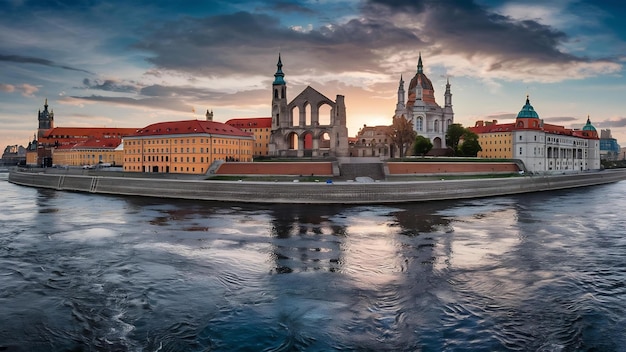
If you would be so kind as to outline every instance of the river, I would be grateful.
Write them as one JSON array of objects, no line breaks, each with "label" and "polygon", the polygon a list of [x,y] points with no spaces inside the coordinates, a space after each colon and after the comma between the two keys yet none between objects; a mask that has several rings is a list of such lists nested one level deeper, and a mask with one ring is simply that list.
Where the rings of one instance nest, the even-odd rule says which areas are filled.
[{"label": "river", "polygon": [[626,192],[626,182],[568,190],[481,199],[377,206],[262,205],[108,196],[37,189],[10,184],[2,172],[0,182],[3,207],[0,216],[0,351],[626,351]]}]

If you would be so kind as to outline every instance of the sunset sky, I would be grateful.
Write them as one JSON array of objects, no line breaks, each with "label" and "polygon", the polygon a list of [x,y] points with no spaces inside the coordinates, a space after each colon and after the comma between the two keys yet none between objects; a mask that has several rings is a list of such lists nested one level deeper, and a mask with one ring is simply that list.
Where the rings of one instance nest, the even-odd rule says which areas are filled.
[{"label": "sunset sky", "polygon": [[418,56],[421,51],[425,72],[434,84],[436,100],[442,105],[446,79],[451,83],[455,121],[469,127],[479,120],[512,121],[530,94],[531,104],[545,122],[580,129],[589,115],[597,130],[609,128],[622,146],[626,146],[626,24],[626,8],[620,0],[497,1],[493,0],[418,0],[188,1],[0,0],[0,146],[29,143],[37,128],[37,114],[47,99],[55,114],[55,125],[70,127],[142,127],[155,122],[203,118],[207,109],[213,110],[217,122],[236,117],[270,117],[271,85],[279,52],[282,58],[289,101],[308,85],[334,100],[337,94],[345,95],[349,135],[354,136],[363,125],[389,125],[394,113],[400,74],[407,83],[415,73]]}]

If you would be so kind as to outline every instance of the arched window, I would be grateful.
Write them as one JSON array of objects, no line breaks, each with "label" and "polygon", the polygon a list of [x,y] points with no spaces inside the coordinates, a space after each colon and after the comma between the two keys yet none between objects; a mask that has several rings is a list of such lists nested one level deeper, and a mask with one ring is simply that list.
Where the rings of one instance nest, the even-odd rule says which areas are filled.
[{"label": "arched window", "polygon": [[416,122],[416,130],[421,131],[423,130],[423,121],[422,117],[417,117]]}]

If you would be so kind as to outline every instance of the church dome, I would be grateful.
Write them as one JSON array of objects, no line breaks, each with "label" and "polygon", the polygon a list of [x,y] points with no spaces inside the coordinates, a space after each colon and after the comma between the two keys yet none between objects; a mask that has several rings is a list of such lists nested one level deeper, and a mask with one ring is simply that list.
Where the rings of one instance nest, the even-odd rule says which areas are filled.
[{"label": "church dome", "polygon": [[427,90],[434,90],[433,87],[432,83],[428,77],[425,74],[421,73],[417,73],[412,79],[409,86],[409,90],[413,90],[415,87],[419,85],[422,89]]},{"label": "church dome", "polygon": [[529,97],[527,96],[526,102],[525,104],[520,111],[517,116],[517,118],[539,118],[539,116],[538,115],[529,101]]},{"label": "church dome", "polygon": [[411,79],[409,86],[409,91],[411,91],[419,85],[423,90],[429,90],[434,91],[433,86],[431,81],[423,72],[423,68],[422,59],[420,54],[418,62],[417,71],[416,75]]},{"label": "church dome", "polygon": [[582,130],[585,131],[592,131],[597,132],[595,127],[591,124],[589,116],[586,124],[583,128]]}]

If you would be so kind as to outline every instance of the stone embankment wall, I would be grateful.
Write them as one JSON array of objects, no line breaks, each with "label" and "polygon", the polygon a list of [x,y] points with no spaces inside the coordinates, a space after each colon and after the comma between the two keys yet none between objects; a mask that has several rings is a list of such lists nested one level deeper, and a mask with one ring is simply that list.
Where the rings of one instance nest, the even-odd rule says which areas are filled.
[{"label": "stone embankment wall", "polygon": [[[419,161],[420,162],[384,162],[386,176],[426,175],[473,174],[509,174],[521,171],[517,163],[511,162],[453,162],[455,163]],[[271,175],[306,176],[310,175],[321,176],[339,176],[338,163],[328,162],[253,162],[249,163],[238,162],[236,163],[221,163],[213,174],[220,175]]]},{"label": "stone embankment wall", "polygon": [[564,175],[454,180],[434,181],[379,182],[371,183],[345,182],[328,183],[304,182],[297,183],[283,182],[182,180],[96,176],[65,175],[12,171],[9,175],[9,181],[15,184],[60,190],[76,191],[107,194],[221,201],[265,203],[340,204],[373,204],[414,202],[483,197],[571,188],[603,184],[626,180],[626,169]]}]

